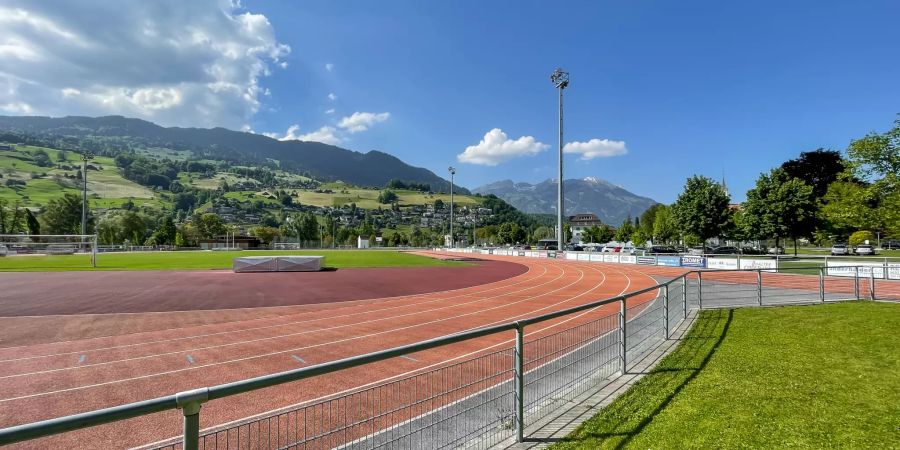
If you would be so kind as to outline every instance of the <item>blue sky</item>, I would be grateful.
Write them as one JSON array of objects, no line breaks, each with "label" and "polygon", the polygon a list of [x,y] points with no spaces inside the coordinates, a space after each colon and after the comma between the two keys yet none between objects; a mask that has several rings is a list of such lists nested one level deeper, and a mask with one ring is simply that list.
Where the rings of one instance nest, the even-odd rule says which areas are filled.
[{"label": "blue sky", "polygon": [[[404,1],[242,1],[237,7],[225,0],[138,2],[88,1],[94,6],[74,8],[64,1],[41,3],[10,0],[3,33],[16,38],[0,54],[0,86],[0,113],[64,115],[116,113],[145,118],[166,125],[242,128],[283,138],[319,138],[358,151],[381,150],[445,176],[448,165],[457,167],[457,182],[469,188],[500,179],[535,182],[554,177],[556,161],[556,93],[547,77],[558,65],[571,73],[571,86],[566,92],[566,142],[582,142],[566,155],[566,177],[600,177],[662,202],[673,202],[688,175],[699,173],[718,179],[724,174],[736,201],[740,201],[758,174],[803,151],[823,147],[844,150],[851,139],[890,127],[900,109],[899,1],[673,2]],[[104,51],[102,72],[78,52],[103,49],[104,38],[112,51]],[[461,161],[456,158],[495,129],[485,142]]]}]

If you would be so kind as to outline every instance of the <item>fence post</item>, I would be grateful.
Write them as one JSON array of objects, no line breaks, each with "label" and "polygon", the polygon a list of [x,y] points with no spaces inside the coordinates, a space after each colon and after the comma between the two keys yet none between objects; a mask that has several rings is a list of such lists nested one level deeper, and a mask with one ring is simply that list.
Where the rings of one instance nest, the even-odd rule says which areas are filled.
[{"label": "fence post", "polygon": [[198,450],[199,445],[200,415],[201,405],[208,400],[208,388],[202,388],[189,391],[181,392],[176,394],[176,406],[182,410],[184,417],[182,446],[184,450]]},{"label": "fence post", "polygon": [[859,282],[859,266],[856,266],[855,269],[854,286],[854,290],[856,300],[860,299]]},{"label": "fence post", "polygon": [[682,276],[683,306],[683,319],[687,319],[687,281],[688,279],[686,274]]},{"label": "fence post", "polygon": [[872,300],[876,300],[875,289],[875,280],[874,267],[873,267],[871,272],[870,273],[870,299]]},{"label": "fence post", "polygon": [[702,306],[702,273],[701,271],[697,271],[698,281],[698,309],[703,309]]},{"label": "fence post", "polygon": [[95,268],[97,267],[96,262],[97,255],[98,241],[98,237],[96,233],[92,238],[92,246],[91,257],[92,267]]},{"label": "fence post", "polygon": [[758,302],[759,306],[762,306],[762,271],[760,268],[757,272],[757,290]]},{"label": "fence post", "polygon": [[825,269],[820,267],[819,272],[819,290],[820,298],[822,302],[825,302],[824,278],[824,273]]},{"label": "fence post", "polygon": [[668,340],[669,338],[669,286],[668,284],[664,286],[664,298],[665,302],[664,315],[664,319],[665,339]]},{"label": "fence post", "polygon": [[627,359],[626,354],[627,350],[626,341],[626,310],[625,299],[624,297],[620,299],[620,315],[619,313],[620,324],[621,358],[621,370],[622,374],[627,373]]},{"label": "fence post", "polygon": [[523,442],[524,438],[524,350],[524,327],[517,322],[515,332],[515,376],[516,408],[516,438],[517,442]]}]

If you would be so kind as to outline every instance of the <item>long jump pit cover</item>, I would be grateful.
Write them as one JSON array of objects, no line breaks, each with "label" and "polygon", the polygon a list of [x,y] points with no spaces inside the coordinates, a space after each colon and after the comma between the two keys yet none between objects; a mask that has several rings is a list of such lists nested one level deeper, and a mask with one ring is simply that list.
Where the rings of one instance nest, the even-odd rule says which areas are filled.
[{"label": "long jump pit cover", "polygon": [[237,273],[254,272],[290,272],[313,271],[320,271],[324,262],[324,256],[315,256],[297,255],[295,256],[287,255],[285,256],[247,256],[234,258],[233,263],[233,272]]}]

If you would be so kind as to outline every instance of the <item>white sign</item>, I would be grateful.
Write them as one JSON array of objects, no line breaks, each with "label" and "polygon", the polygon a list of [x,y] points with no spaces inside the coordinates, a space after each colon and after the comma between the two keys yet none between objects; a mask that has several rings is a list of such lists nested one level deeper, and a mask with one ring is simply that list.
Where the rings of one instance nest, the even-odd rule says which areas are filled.
[{"label": "white sign", "polygon": [[737,258],[707,258],[707,268],[712,269],[733,270],[737,270],[739,267]]},{"label": "white sign", "polygon": [[900,263],[888,263],[888,278],[894,280],[900,280]]},{"label": "white sign", "polygon": [[583,253],[579,253],[577,256],[577,260],[582,261],[589,261],[590,259],[590,255]]},{"label": "white sign", "polygon": [[[831,276],[854,277],[858,276],[862,278],[868,278],[872,277],[880,279],[885,279],[885,268],[883,264],[879,263],[844,261],[833,261],[829,260],[827,264],[827,274]],[[888,270],[890,276],[891,267]]]},{"label": "white sign", "polygon": [[590,261],[595,262],[603,262],[603,255],[599,254],[591,254],[590,257]]},{"label": "white sign", "polygon": [[774,259],[749,259],[742,258],[740,261],[740,269],[777,269],[777,261]]},{"label": "white sign", "polygon": [[618,263],[619,261],[619,255],[615,254],[604,254],[603,257],[603,261],[609,263]]},{"label": "white sign", "polygon": [[630,255],[620,255],[619,260],[620,263],[627,264],[636,264],[636,256]]},{"label": "white sign", "polygon": [[565,259],[572,260],[576,260],[578,259],[578,255],[577,254],[572,252],[569,252],[565,254]]}]

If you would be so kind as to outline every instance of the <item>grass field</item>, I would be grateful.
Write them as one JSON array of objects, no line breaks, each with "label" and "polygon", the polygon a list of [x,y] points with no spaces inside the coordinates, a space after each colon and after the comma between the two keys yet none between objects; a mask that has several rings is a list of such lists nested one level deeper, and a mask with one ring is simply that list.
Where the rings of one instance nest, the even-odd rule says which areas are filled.
[{"label": "grass field", "polygon": [[305,250],[301,251],[197,251],[161,252],[100,253],[97,258],[98,264],[97,269],[90,269],[90,255],[36,256],[22,256],[0,257],[0,272],[31,271],[118,270],[173,270],[196,269],[231,269],[233,258],[240,256],[283,255],[320,255],[326,257],[326,266],[332,268],[414,267],[465,265],[465,263],[439,260],[413,254],[391,251]]},{"label": "grass field", "polygon": [[900,305],[869,302],[850,302],[828,305],[705,311],[678,348],[626,393],[552,449],[637,448],[898,448],[900,439]]}]

